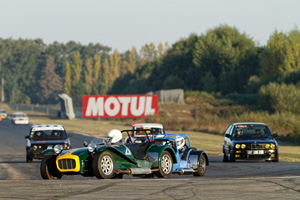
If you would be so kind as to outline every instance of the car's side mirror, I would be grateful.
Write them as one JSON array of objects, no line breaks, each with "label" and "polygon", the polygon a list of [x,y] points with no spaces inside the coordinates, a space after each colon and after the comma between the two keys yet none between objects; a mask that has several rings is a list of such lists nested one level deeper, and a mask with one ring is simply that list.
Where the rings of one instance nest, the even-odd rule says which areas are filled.
[{"label": "car's side mirror", "polygon": [[230,134],[227,133],[226,132],[225,137],[230,138]]},{"label": "car's side mirror", "polygon": [[28,139],[30,137],[27,135],[26,134],[25,139]]},{"label": "car's side mirror", "polygon": [[273,136],[274,137],[278,137],[278,133],[274,133]]},{"label": "car's side mirror", "polygon": [[83,144],[84,147],[87,147],[88,146],[88,142],[84,141]]}]

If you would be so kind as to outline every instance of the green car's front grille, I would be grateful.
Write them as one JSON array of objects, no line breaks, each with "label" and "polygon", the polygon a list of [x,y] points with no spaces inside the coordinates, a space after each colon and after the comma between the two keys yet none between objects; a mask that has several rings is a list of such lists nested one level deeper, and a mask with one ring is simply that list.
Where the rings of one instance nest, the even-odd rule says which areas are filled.
[{"label": "green car's front grille", "polygon": [[60,159],[59,161],[58,159],[59,168],[63,170],[71,169],[75,169],[76,165],[76,164],[74,159]]}]

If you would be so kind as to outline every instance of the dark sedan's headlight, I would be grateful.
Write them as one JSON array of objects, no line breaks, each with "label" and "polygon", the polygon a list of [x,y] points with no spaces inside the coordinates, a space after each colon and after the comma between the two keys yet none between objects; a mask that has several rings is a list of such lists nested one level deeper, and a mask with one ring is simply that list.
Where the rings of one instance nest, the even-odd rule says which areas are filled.
[{"label": "dark sedan's headlight", "polygon": [[265,148],[268,149],[275,149],[276,145],[272,143],[270,144],[265,144]]},{"label": "dark sedan's headlight", "polygon": [[235,147],[237,149],[238,149],[242,146],[240,144],[236,144]]}]

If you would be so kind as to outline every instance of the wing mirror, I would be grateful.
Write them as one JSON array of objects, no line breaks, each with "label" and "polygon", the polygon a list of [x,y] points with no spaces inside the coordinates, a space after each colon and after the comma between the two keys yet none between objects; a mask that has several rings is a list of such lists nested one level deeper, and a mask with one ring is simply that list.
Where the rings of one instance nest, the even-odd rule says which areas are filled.
[{"label": "wing mirror", "polygon": [[25,139],[28,139],[30,137],[27,135],[26,134]]},{"label": "wing mirror", "polygon": [[274,133],[273,136],[274,137],[278,137],[278,133]]},{"label": "wing mirror", "polygon": [[227,133],[226,132],[225,137],[230,138],[230,134]]},{"label": "wing mirror", "polygon": [[87,147],[88,146],[88,142],[84,141],[83,144],[84,147]]}]

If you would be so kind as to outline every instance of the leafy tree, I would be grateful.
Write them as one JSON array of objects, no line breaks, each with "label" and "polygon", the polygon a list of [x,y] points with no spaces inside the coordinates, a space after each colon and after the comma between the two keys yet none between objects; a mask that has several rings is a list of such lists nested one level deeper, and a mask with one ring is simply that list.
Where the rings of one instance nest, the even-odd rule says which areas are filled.
[{"label": "leafy tree", "polygon": [[261,102],[260,102],[262,107],[271,111],[276,112],[288,112],[293,113],[300,114],[300,92],[299,85],[295,86],[297,85],[289,84],[289,85],[270,82],[268,85],[262,86],[260,90]]},{"label": "leafy tree", "polygon": [[123,65],[124,67],[122,75],[124,75],[128,73],[134,73],[135,70],[137,66],[137,55],[136,48],[133,46],[130,52],[129,50],[125,56],[125,60],[123,61]]},{"label": "leafy tree", "polygon": [[60,78],[55,72],[56,64],[54,63],[54,59],[53,57],[49,57],[47,60],[46,66],[44,68],[41,73],[41,78],[39,81],[40,88],[39,96],[42,103],[54,103],[57,101],[56,99],[58,95],[62,90],[62,84]]},{"label": "leafy tree", "polygon": [[65,81],[64,86],[64,92],[69,95],[71,94],[71,87],[72,89],[71,80],[71,68],[69,62],[67,62],[66,65]]},{"label": "leafy tree", "polygon": [[201,77],[200,82],[200,86],[198,87],[202,88],[202,90],[212,93],[212,92],[216,91],[217,84],[216,82],[216,78],[212,75],[210,71],[207,72]]},{"label": "leafy tree", "polygon": [[94,57],[94,64],[93,73],[94,71],[93,76],[93,94],[99,94],[100,90],[101,83],[100,76],[101,64],[101,60],[100,56],[95,54]]},{"label": "leafy tree", "polygon": [[245,87],[247,86],[248,78],[252,75],[257,74],[258,59],[257,54],[258,49],[252,39],[248,38],[246,34],[240,34],[236,28],[233,28],[226,25],[222,25],[212,30],[209,30],[206,35],[200,36],[195,46],[193,61],[199,72],[199,77],[203,76],[203,72],[211,72],[212,76],[217,80],[217,90],[225,94],[233,92],[243,92]]},{"label": "leafy tree", "polygon": [[261,79],[266,81],[277,80],[281,75],[282,71],[284,68],[284,61],[286,49],[286,36],[282,33],[278,33],[276,30],[275,33],[271,35],[266,47],[264,49],[261,59],[261,64],[262,68],[261,73]]},{"label": "leafy tree", "polygon": [[93,60],[92,58],[88,58],[86,61],[86,65],[85,78],[85,87],[87,94],[91,94],[91,92],[93,88]]}]

